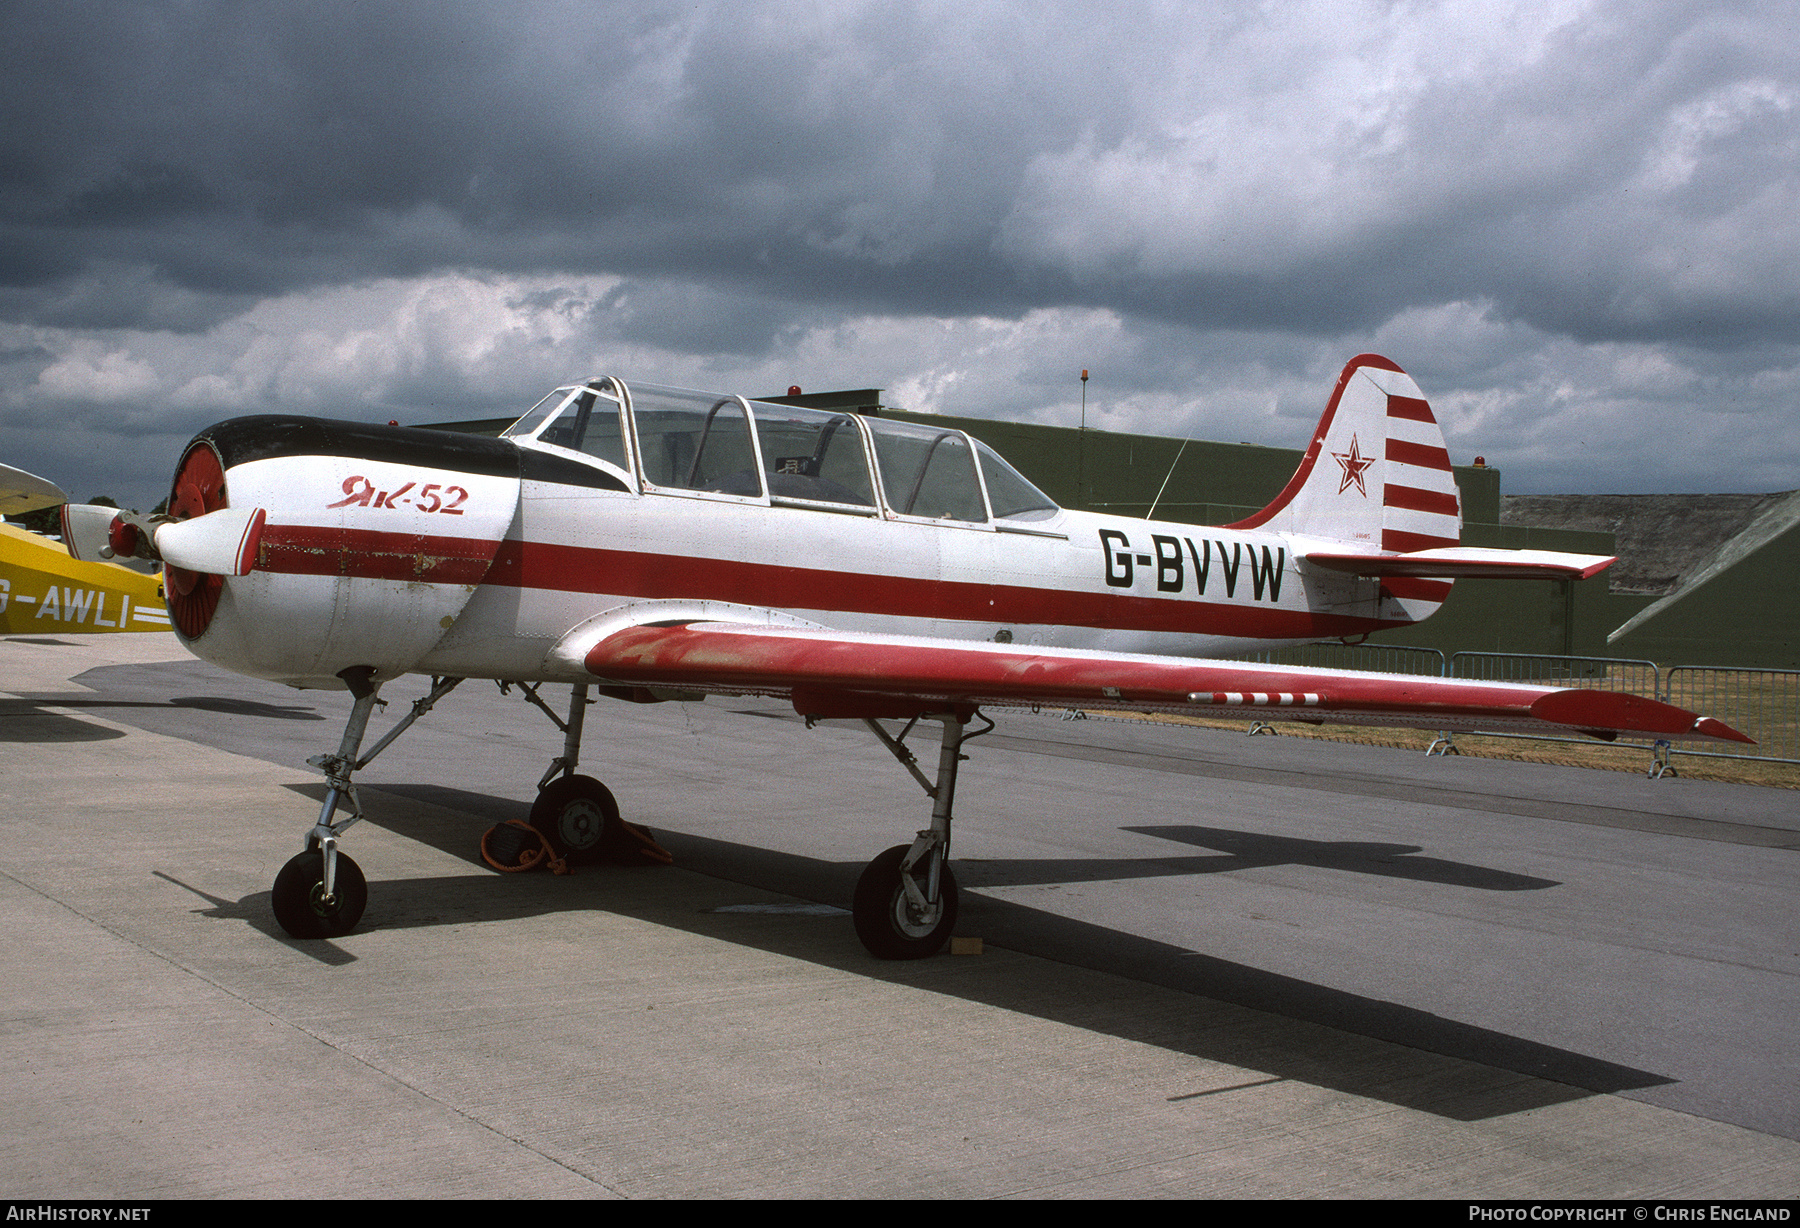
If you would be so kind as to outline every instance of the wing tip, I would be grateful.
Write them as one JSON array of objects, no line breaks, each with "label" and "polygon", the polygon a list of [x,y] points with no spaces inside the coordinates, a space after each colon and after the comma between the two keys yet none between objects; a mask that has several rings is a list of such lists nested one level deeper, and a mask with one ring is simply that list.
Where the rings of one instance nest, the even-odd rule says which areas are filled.
[{"label": "wing tip", "polygon": [[1667,703],[1628,693],[1580,689],[1564,689],[1547,694],[1531,704],[1530,714],[1538,720],[1588,731],[1609,730],[1671,738],[1690,738],[1756,744],[1753,739],[1715,718],[1706,717]]},{"label": "wing tip", "polygon": [[1715,718],[1697,715],[1692,726],[1692,732],[1697,735],[1718,740],[1735,742],[1750,745],[1757,745],[1756,740]]}]

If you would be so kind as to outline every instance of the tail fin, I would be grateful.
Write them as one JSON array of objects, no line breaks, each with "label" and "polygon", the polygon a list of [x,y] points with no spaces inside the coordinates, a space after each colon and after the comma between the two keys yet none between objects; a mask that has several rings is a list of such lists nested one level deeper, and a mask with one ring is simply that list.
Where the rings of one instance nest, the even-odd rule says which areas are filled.
[{"label": "tail fin", "polygon": [[1459,545],[1461,527],[1460,503],[1441,430],[1416,384],[1395,363],[1376,355],[1363,353],[1346,364],[1299,468],[1279,495],[1263,510],[1227,528],[1258,528],[1307,534],[1389,551],[1408,552]]}]

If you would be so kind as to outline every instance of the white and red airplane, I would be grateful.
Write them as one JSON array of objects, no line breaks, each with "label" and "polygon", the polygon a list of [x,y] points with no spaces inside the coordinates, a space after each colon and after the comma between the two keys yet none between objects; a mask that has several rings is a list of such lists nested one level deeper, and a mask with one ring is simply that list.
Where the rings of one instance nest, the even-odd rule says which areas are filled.
[{"label": "white and red airplane", "polygon": [[[273,908],[295,937],[340,935],[359,921],[367,884],[338,841],[361,814],[352,775],[465,677],[519,682],[564,731],[564,750],[541,779],[531,821],[561,853],[593,854],[619,820],[611,792],[576,770],[589,692],[642,701],[705,693],[783,696],[804,717],[862,718],[934,798],[930,828],[872,860],[855,890],[855,928],[874,955],[910,959],[938,951],[955,925],[958,895],[948,862],[959,751],[983,704],[1216,713],[1241,710],[1313,721],[1749,741],[1721,722],[1647,699],[1589,690],[1297,668],[1203,659],[1244,648],[1354,638],[1428,617],[1460,576],[1589,577],[1611,558],[1461,547],[1459,501],[1442,435],[1416,384],[1390,360],[1366,354],[1347,363],[1297,473],[1268,507],[1233,526],[1184,526],[1060,508],[984,444],[948,428],[600,378],[553,392],[497,439],[294,417],[241,417],[201,431],[181,457],[166,518],[122,515],[110,525],[111,549],[166,562],[169,611],[194,654],[234,671],[299,687],[349,689],[356,699],[337,754],[314,757],[331,784],[318,821],[274,883]],[[407,672],[432,676],[432,690],[368,755],[360,747],[381,684]],[[942,723],[937,774],[925,774],[879,718]],[[538,683],[572,684],[566,722],[536,697]]]}]

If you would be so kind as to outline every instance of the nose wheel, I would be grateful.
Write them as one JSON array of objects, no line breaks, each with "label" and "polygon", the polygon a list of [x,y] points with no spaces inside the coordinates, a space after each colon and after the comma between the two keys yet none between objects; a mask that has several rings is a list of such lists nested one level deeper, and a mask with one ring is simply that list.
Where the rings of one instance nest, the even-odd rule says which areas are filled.
[{"label": "nose wheel", "polygon": [[334,880],[330,894],[326,890],[323,853],[315,849],[295,856],[285,864],[275,880],[270,901],[278,923],[290,936],[300,939],[329,938],[349,933],[361,918],[367,903],[368,891],[365,877],[355,862],[339,851],[335,857]]},{"label": "nose wheel", "polygon": [[[304,841],[304,851],[287,862],[276,877],[271,894],[272,909],[279,925],[296,939],[329,938],[349,933],[362,917],[368,898],[367,880],[356,863],[338,849],[339,840],[345,830],[363,817],[352,775],[364,767],[460,682],[460,678],[434,678],[431,692],[414,703],[412,709],[366,756],[358,757],[369,719],[379,700],[374,668],[363,666],[339,671],[355,701],[336,755],[316,755],[307,761],[325,774],[328,785],[318,819]],[[348,808],[351,816],[340,821],[335,818],[340,807]]]}]

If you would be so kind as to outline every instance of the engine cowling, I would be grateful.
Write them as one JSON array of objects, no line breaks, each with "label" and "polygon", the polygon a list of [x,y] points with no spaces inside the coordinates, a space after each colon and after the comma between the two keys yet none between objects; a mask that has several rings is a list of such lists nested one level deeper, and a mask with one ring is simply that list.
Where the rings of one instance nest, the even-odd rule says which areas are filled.
[{"label": "engine cowling", "polygon": [[250,417],[210,426],[191,441],[177,469],[169,512],[178,522],[225,508],[261,508],[266,514],[249,573],[236,576],[169,569],[169,605],[179,634],[196,655],[237,672],[303,687],[343,689],[339,672],[352,666],[370,666],[381,679],[409,672],[451,628],[485,575],[517,514],[520,459],[510,441],[440,432],[289,417]]}]

